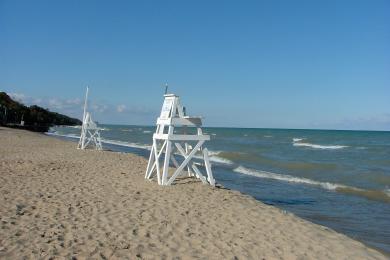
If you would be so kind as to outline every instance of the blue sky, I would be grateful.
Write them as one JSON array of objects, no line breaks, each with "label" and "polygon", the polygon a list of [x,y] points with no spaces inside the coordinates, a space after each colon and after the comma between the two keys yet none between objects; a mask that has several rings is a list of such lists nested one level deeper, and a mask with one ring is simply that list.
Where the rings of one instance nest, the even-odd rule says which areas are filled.
[{"label": "blue sky", "polygon": [[390,130],[390,0],[313,1],[84,1],[36,1],[0,0],[0,90],[5,91],[27,104],[37,103],[52,110],[80,117],[82,112],[81,105],[86,85],[91,88],[91,107],[94,118],[103,123],[154,124],[162,103],[163,86],[167,81],[171,91],[179,95],[189,114],[205,116],[205,125],[213,126]]}]

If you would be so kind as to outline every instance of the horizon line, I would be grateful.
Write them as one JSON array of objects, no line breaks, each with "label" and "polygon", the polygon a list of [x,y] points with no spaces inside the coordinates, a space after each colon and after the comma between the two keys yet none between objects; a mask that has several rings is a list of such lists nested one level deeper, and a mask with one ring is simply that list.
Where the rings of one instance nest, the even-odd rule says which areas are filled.
[{"label": "horizon line", "polygon": [[[248,127],[228,126],[210,126],[204,125],[201,127],[212,128],[225,128],[246,129],[260,129],[281,130],[300,130],[321,131],[357,131],[355,132],[362,131],[383,132],[390,132],[390,128],[389,130],[377,130],[357,129],[334,129],[314,128],[293,128],[273,127]],[[151,125],[141,124],[122,124],[106,123],[102,123],[98,122],[98,124],[103,125],[113,125],[132,126],[151,127],[155,127],[155,124]]]}]

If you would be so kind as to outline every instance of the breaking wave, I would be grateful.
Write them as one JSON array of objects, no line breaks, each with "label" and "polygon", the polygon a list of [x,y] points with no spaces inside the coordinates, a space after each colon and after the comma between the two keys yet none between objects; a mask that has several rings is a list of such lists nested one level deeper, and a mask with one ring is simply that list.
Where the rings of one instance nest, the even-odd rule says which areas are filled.
[{"label": "breaking wave", "polygon": [[217,156],[210,156],[210,160],[214,162],[220,163],[221,164],[232,165],[235,164],[231,161],[227,159]]},{"label": "breaking wave", "polygon": [[302,147],[308,147],[316,149],[342,149],[347,147],[349,146],[337,145],[325,145],[313,144],[305,142],[303,142],[301,141],[305,139],[303,138],[293,138],[293,146]]},{"label": "breaking wave", "polygon": [[102,142],[105,143],[122,146],[133,148],[137,148],[142,149],[151,150],[151,146],[150,145],[135,143],[122,141],[107,139],[102,138]]},{"label": "breaking wave", "polygon": [[390,203],[390,189],[380,190],[368,190],[336,183],[324,182],[317,181],[306,178],[298,177],[293,176],[263,171],[252,169],[247,168],[242,166],[239,166],[232,171],[260,178],[270,179],[288,182],[293,183],[309,185],[316,186],[327,190],[334,191],[341,193],[363,197],[367,199],[383,202]]},{"label": "breaking wave", "polygon": [[[223,158],[217,155],[221,153],[221,151],[210,151],[209,149],[209,160],[216,163],[226,165],[231,165],[235,164],[231,161],[227,159]],[[194,157],[198,159],[202,159],[202,156],[200,155],[195,155]]]},{"label": "breaking wave", "polygon": [[45,133],[46,135],[55,136],[65,137],[79,139],[80,137],[80,135],[72,134],[60,134],[56,131],[54,132],[47,132]]},{"label": "breaking wave", "polygon": [[[138,148],[142,149],[151,150],[151,146],[142,144],[128,142],[115,140],[101,138],[102,143],[117,145],[122,146],[134,148]],[[47,132],[46,135],[57,136],[70,138],[79,139],[80,137],[80,135],[72,134],[60,134],[57,132]]]},{"label": "breaking wave", "polygon": [[82,126],[80,125],[77,125],[73,126],[62,126],[60,127],[65,127],[77,129],[81,129]]},{"label": "breaking wave", "polygon": [[326,182],[320,182],[305,178],[297,177],[269,172],[252,169],[247,168],[243,166],[239,166],[232,171],[234,171],[240,173],[257,177],[271,179],[289,182],[306,184],[320,186],[325,189],[330,190],[334,190],[339,187],[343,186],[343,185]]}]

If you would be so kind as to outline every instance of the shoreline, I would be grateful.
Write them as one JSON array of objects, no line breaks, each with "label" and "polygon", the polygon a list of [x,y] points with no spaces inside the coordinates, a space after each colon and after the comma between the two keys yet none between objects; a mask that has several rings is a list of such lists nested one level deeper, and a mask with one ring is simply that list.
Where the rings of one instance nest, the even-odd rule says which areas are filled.
[{"label": "shoreline", "polygon": [[306,258],[327,259],[331,258],[376,259],[387,259],[380,252],[333,230],[310,222],[272,206],[267,205],[249,196],[233,190],[213,188],[189,179],[171,187],[160,187],[156,183],[144,180],[145,159],[136,155],[115,152],[84,150],[76,150],[74,143],[27,131],[4,128],[0,128],[1,179],[2,183],[1,214],[0,257],[69,257],[86,258],[100,256],[121,258],[126,257],[152,258],[159,256],[171,257],[248,258]]},{"label": "shoreline", "polygon": [[[355,236],[338,230],[332,227],[328,226],[309,218],[306,218],[297,214],[272,203],[268,203],[260,199],[257,199],[252,195],[234,188],[225,187],[223,184],[219,183],[217,178],[216,181],[220,188],[228,190],[236,191],[244,196],[248,196],[252,198],[261,203],[275,207],[283,211],[287,211],[288,213],[293,215],[299,218],[304,219],[310,222],[334,231],[338,233],[343,234],[352,239],[358,241],[362,243],[369,248],[371,248],[379,252],[388,257],[390,257],[390,253],[382,248],[372,245],[368,243],[364,239],[360,238],[360,239]],[[149,156],[150,149],[145,146],[147,145],[133,144],[135,143],[130,144],[124,143],[113,142],[113,140],[103,140],[104,145],[107,149],[103,150],[115,153],[130,153],[144,158],[147,160]],[[47,133],[42,133],[44,135],[69,142],[77,143],[79,136],[55,134]],[[138,151],[148,151],[148,154],[146,155]],[[132,149],[129,151],[124,151],[123,147]],[[367,199],[372,199],[369,197],[363,196],[363,197]],[[215,171],[215,165],[213,165],[213,171]],[[348,194],[348,192],[344,192],[344,194]],[[237,169],[233,167],[232,170]],[[360,194],[356,196],[361,196]]]},{"label": "shoreline", "polygon": [[[378,202],[390,203],[390,195],[389,190],[386,189],[382,190],[361,188],[341,183],[324,181],[319,181],[314,179],[303,177],[299,177],[279,172],[267,171],[262,170],[245,166],[238,163],[234,163],[228,156],[219,156],[225,152],[219,151],[215,152],[210,150],[211,155],[210,160],[215,165],[227,168],[237,173],[261,178],[275,180],[292,183],[307,185],[344,194],[355,196]],[[124,141],[106,139],[102,138],[102,143],[109,146],[120,147],[114,151],[121,152],[121,147],[136,149],[142,149],[149,152],[147,156],[148,159],[151,146],[146,144],[128,143]],[[73,141],[78,140],[79,136],[71,134],[70,135],[46,132],[45,135],[56,137],[62,140]]]}]

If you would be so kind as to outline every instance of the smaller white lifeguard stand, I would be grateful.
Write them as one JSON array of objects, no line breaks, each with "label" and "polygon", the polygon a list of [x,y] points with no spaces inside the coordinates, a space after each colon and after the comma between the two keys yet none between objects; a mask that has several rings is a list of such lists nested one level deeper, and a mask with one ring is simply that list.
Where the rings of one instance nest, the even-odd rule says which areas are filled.
[{"label": "smaller white lifeguard stand", "polygon": [[[153,143],[145,176],[146,179],[152,179],[156,173],[158,185],[171,185],[174,180],[183,173],[183,169],[187,168],[188,175],[197,177],[204,183],[208,183],[215,187],[215,180],[213,177],[207,148],[203,147],[204,142],[210,140],[210,136],[203,134],[201,129],[202,121],[200,117],[190,117],[185,115],[185,109],[180,103],[179,96],[172,94],[166,94],[160,115],[157,121],[157,126],[156,131],[153,136]],[[203,161],[207,176],[206,178],[201,172],[193,159],[198,154],[202,155],[198,159]],[[169,164],[171,160],[176,169],[170,176],[169,172]],[[191,134],[187,133],[188,127],[196,128],[196,134]],[[180,165],[175,158],[175,154],[184,158]],[[160,158],[164,158],[163,166],[161,172],[160,165]],[[178,133],[181,127],[184,133]],[[165,151],[165,157],[162,155]]]},{"label": "smaller white lifeguard stand", "polygon": [[92,119],[91,115],[87,110],[87,102],[89,89],[87,86],[86,93],[84,106],[83,119],[81,133],[77,149],[84,149],[88,147],[88,145],[90,145],[94,146],[96,150],[102,150],[102,146],[101,142],[100,131],[101,130],[97,125]]}]

